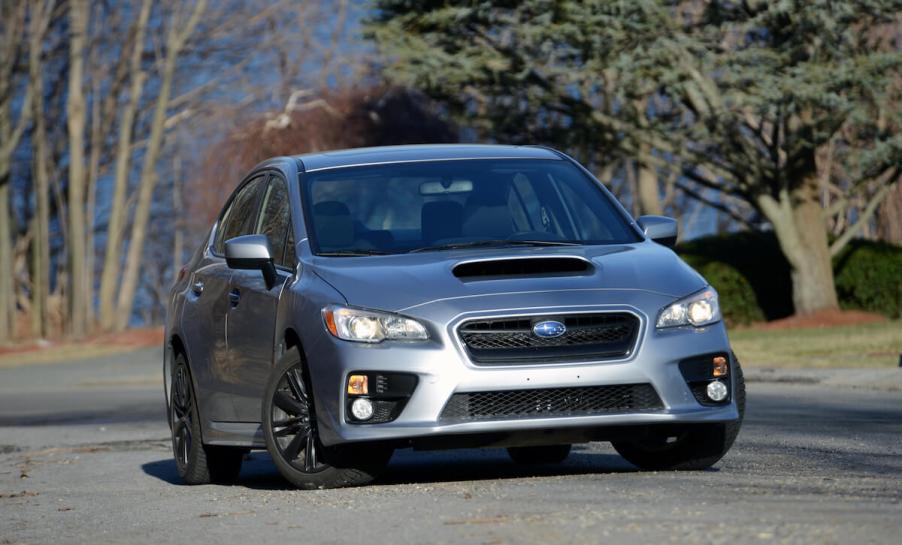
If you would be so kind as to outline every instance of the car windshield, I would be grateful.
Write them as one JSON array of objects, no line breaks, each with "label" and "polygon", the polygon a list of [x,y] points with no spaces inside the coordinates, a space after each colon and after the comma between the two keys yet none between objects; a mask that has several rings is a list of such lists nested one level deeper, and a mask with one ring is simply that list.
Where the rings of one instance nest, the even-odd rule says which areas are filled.
[{"label": "car windshield", "polygon": [[301,178],[309,237],[315,254],[338,256],[375,255],[476,247],[532,246],[617,244],[636,242],[639,238],[613,203],[591,179],[572,163],[562,160],[489,160],[482,159],[426,162],[341,168],[303,174]]}]

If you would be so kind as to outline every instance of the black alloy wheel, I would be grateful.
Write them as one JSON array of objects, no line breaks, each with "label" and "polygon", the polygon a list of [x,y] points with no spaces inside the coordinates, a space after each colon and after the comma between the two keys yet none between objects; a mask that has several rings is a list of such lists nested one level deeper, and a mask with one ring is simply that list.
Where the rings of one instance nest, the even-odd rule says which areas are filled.
[{"label": "black alloy wheel", "polygon": [[234,447],[203,445],[200,421],[194,388],[186,358],[183,354],[177,354],[173,362],[169,403],[169,420],[174,458],[178,475],[189,485],[214,483],[233,484],[239,475],[246,449]]},{"label": "black alloy wheel", "polygon": [[273,398],[271,409],[272,433],[280,456],[293,467],[305,473],[317,473],[329,467],[318,456],[321,446],[319,442],[316,426],[315,410],[302,375],[301,367],[296,366],[287,370],[282,376]]},{"label": "black alloy wheel", "polygon": [[178,465],[187,467],[189,460],[189,453],[193,443],[192,430],[194,417],[194,404],[191,393],[192,389],[189,384],[186,367],[182,365],[177,365],[173,374],[172,393],[170,404],[170,423],[172,432],[173,452]]},{"label": "black alloy wheel", "polygon": [[291,347],[282,357],[274,368],[265,392],[262,407],[263,431],[267,449],[280,472],[294,486],[304,489],[318,489],[362,485],[370,482],[383,471],[394,450],[385,445],[370,443],[330,446],[323,445],[320,439],[313,386],[307,368],[298,347]]}]

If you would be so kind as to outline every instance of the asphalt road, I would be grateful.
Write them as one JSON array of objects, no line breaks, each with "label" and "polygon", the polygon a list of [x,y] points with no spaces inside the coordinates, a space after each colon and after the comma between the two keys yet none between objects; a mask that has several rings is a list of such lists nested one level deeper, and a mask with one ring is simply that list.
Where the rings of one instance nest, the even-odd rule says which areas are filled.
[{"label": "asphalt road", "polygon": [[501,450],[397,452],[386,475],[377,484],[363,488],[306,492],[289,489],[264,453],[252,453],[236,486],[187,487],[179,483],[172,460],[162,406],[159,351],[145,350],[129,356],[0,370],[0,544],[91,543],[285,542],[378,544],[385,543],[733,543],[898,543],[902,527],[902,393],[808,385],[750,383],[746,424],[732,452],[712,470],[692,473],[636,471],[606,444],[579,445],[564,465],[534,468],[515,466]]}]

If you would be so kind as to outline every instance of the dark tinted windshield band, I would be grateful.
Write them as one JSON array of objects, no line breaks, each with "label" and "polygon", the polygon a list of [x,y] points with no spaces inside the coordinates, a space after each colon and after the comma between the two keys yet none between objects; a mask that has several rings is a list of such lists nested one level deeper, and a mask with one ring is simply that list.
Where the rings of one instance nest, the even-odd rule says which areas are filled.
[{"label": "dark tinted windshield band", "polygon": [[309,239],[315,253],[334,256],[373,255],[460,248],[517,245],[591,244],[624,244],[640,240],[619,209],[596,183],[571,162],[557,159],[519,159],[460,159],[437,161],[420,161],[337,168],[305,173],[300,177]]}]

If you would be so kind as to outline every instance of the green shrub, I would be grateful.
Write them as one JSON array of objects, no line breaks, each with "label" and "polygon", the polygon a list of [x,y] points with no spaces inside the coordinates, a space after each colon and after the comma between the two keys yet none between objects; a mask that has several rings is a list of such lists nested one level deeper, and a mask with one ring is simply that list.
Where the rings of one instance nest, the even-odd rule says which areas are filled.
[{"label": "green shrub", "polygon": [[834,260],[835,279],[838,297],[843,308],[858,309],[881,313],[891,318],[899,318],[902,314],[902,248],[888,244],[865,241],[853,241]]},{"label": "green shrub", "polygon": [[[793,314],[792,287],[789,266],[773,234],[769,232],[741,232],[700,238],[678,245],[677,250],[681,257],[708,279],[719,293],[724,314],[728,322],[739,324],[762,319],[773,320]],[[891,318],[902,317],[902,248],[889,244],[864,240],[852,241],[833,261],[838,299],[843,308],[864,310],[883,314]]]},{"label": "green shrub", "polygon": [[720,306],[726,323],[730,326],[764,320],[764,314],[757,301],[755,293],[747,279],[733,267],[722,262],[712,261],[705,261],[693,256],[684,256],[687,262],[703,275],[718,292]]},{"label": "green shrub", "polygon": [[[737,323],[746,323],[745,318],[774,320],[793,314],[792,291],[789,265],[782,254],[775,238],[771,233],[754,232],[750,231],[711,236],[693,240],[679,245],[677,252],[712,283],[723,301],[730,301],[732,305],[747,305],[751,308],[729,308],[727,304],[722,302],[725,314],[729,312],[734,315]],[[729,267],[736,273],[732,276],[741,276],[744,282],[737,279],[724,283],[724,290],[701,268],[707,263],[720,263]],[[726,291],[737,285],[738,292],[734,294]],[[755,296],[749,298],[748,289]]]}]

